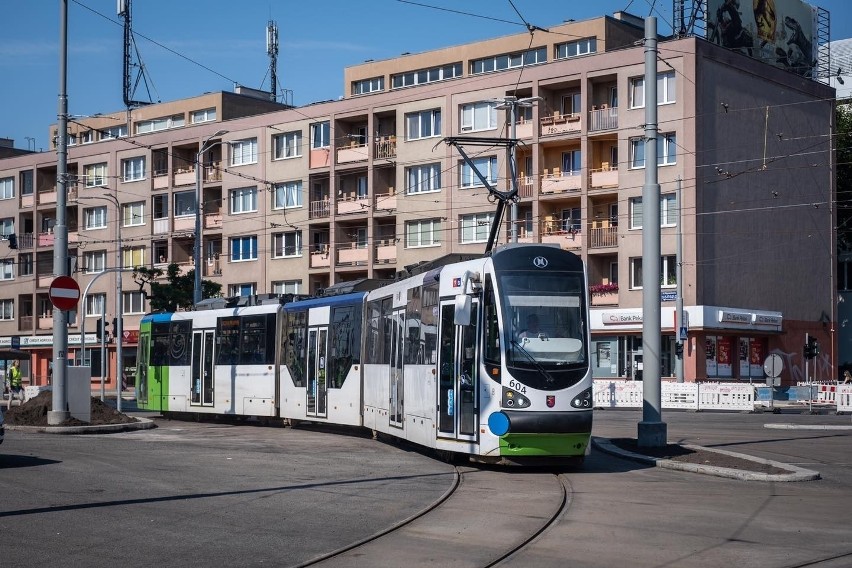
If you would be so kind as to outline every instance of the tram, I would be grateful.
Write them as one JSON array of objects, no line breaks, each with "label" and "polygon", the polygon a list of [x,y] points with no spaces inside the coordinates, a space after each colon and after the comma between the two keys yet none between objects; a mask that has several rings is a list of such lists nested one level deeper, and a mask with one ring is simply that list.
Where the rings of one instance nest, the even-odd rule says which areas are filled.
[{"label": "tram", "polygon": [[545,245],[505,245],[486,256],[427,267],[403,279],[339,294],[256,305],[145,316],[141,325],[136,383],[138,407],[153,411],[264,417],[362,427],[441,452],[468,455],[472,460],[497,463],[534,463],[553,460],[581,462],[589,449],[592,421],[592,384],[589,350],[588,286],[583,261],[573,253]]}]

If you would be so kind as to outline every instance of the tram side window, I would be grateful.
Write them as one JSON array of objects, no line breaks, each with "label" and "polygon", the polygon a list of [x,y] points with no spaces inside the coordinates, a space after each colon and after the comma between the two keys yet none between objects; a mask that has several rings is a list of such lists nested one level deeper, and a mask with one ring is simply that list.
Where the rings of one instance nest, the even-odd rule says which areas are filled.
[{"label": "tram side window", "polygon": [[284,362],[288,367],[294,387],[305,387],[305,375],[304,366],[305,358],[307,311],[303,311],[287,312],[286,337],[284,347]]},{"label": "tram side window", "polygon": [[421,318],[421,287],[416,287],[408,289],[407,298],[407,304],[405,320],[405,331],[404,356],[405,364],[423,364],[423,344]]},{"label": "tram side window", "polygon": [[191,355],[191,347],[192,321],[185,321],[171,322],[170,331],[170,343],[169,352],[170,364],[176,366],[185,366],[190,365]]},{"label": "tram side window", "polygon": [[169,366],[170,340],[170,327],[168,323],[154,323],[152,326],[152,349],[150,355],[150,365],[155,366]]},{"label": "tram side window", "polygon": [[381,341],[381,301],[370,301],[367,306],[367,328],[366,359],[365,363],[374,364],[381,363],[382,342]]},{"label": "tram side window", "polygon": [[385,364],[389,364],[391,360],[391,356],[393,349],[392,341],[393,335],[393,326],[394,324],[392,310],[392,297],[386,297],[381,302],[382,326],[381,336],[382,346],[381,360],[380,363]]},{"label": "tram side window", "polygon": [[330,369],[330,381],[328,387],[333,388],[341,388],[351,367],[360,362],[361,320],[361,307],[353,305],[333,308],[331,313],[332,353]]},{"label": "tram side window", "polygon": [[421,316],[421,333],[423,353],[424,353],[423,363],[433,365],[437,364],[437,357],[438,303],[439,293],[437,283],[427,285],[423,287]]},{"label": "tram side window", "polygon": [[241,346],[239,358],[241,364],[274,364],[274,314],[261,314],[252,316],[243,316],[241,323]]},{"label": "tram side window", "polygon": [[240,318],[237,316],[219,318],[217,322],[217,341],[218,345],[216,365],[235,365],[239,363],[240,357]]},{"label": "tram side window", "polygon": [[497,307],[495,300],[493,283],[490,275],[486,277],[484,292],[484,360],[488,363],[495,365],[500,365],[500,338]]}]

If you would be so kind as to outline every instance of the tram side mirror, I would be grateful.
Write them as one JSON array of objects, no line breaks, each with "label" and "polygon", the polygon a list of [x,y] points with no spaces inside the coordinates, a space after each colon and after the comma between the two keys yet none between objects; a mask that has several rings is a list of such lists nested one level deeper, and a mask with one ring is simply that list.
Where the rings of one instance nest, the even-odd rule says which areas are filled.
[{"label": "tram side mirror", "polygon": [[471,313],[471,297],[465,294],[458,294],[455,299],[455,304],[454,321],[455,325],[467,326],[470,325]]}]

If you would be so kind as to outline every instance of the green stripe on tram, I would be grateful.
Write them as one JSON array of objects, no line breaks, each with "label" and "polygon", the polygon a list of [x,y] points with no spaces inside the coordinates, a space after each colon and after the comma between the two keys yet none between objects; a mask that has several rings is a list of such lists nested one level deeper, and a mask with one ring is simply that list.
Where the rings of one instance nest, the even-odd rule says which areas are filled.
[{"label": "green stripe on tram", "polygon": [[562,434],[514,434],[510,433],[500,437],[500,456],[583,456],[590,441],[590,433]]}]

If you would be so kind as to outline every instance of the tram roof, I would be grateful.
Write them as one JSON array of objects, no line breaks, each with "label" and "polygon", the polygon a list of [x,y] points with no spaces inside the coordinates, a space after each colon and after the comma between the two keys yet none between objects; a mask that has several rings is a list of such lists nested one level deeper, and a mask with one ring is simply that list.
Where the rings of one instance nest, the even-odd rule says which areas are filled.
[{"label": "tram roof", "polygon": [[289,311],[314,307],[331,306],[346,304],[361,303],[368,292],[353,292],[355,293],[344,294],[327,297],[322,297],[296,301],[284,305],[285,310]]}]

